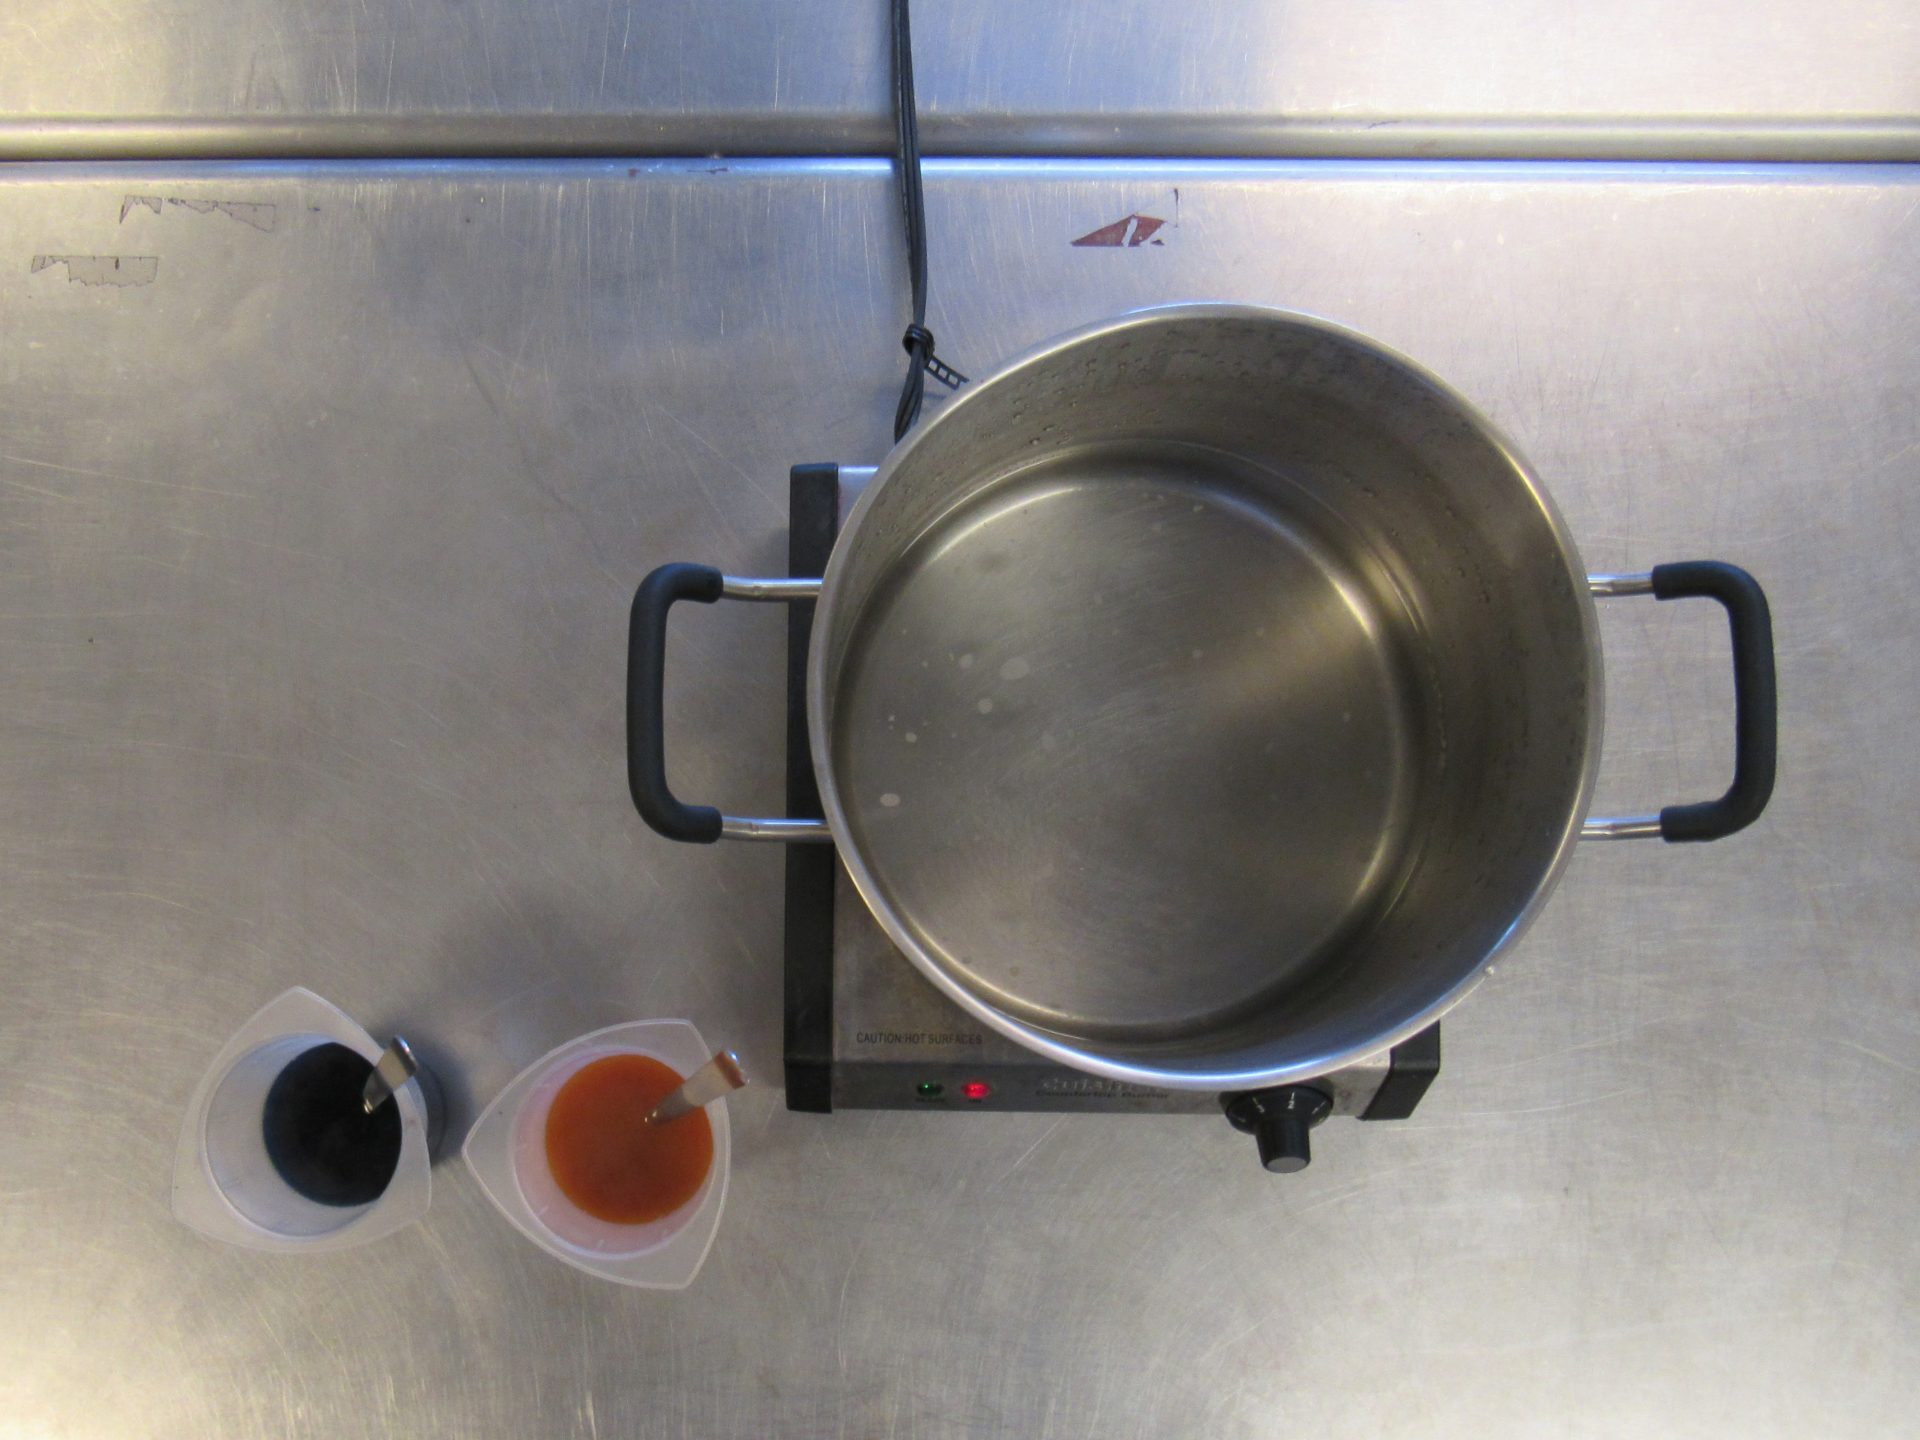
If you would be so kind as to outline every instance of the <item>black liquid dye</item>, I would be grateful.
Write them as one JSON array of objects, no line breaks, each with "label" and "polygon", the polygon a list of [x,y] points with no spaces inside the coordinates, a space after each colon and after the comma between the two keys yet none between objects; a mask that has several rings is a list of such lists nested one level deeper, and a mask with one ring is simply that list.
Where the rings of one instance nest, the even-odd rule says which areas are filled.
[{"label": "black liquid dye", "polygon": [[397,1167],[401,1143],[400,1107],[389,1100],[369,1115],[363,1111],[362,1090],[373,1067],[369,1061],[341,1044],[328,1042],[302,1052],[279,1074],[268,1091],[262,1112],[265,1149],[276,1170],[292,1189],[309,1199],[326,1205],[351,1206],[370,1203],[382,1196]]}]

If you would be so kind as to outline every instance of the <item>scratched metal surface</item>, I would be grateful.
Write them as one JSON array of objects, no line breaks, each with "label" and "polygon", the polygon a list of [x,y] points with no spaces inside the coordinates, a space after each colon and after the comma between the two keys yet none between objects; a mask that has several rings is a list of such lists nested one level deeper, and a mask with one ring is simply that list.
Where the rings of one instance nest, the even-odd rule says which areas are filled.
[{"label": "scratched metal surface", "polygon": [[[764,571],[782,555],[787,464],[878,455],[898,373],[902,295],[893,193],[877,163],[20,169],[0,173],[0,1172],[0,1414],[16,1435],[1221,1436],[1886,1436],[1916,1407],[1916,854],[1920,854],[1920,657],[1911,640],[1920,482],[1920,171],[951,164],[932,167],[934,328],[962,368],[1131,304],[1203,297],[1291,304],[1354,323],[1439,369],[1505,425],[1550,484],[1595,569],[1720,555],[1764,576],[1776,605],[1784,723],[1779,796],[1759,829],[1723,846],[1582,851],[1537,930],[1448,1023],[1446,1071],[1411,1122],[1321,1130],[1313,1169],[1282,1182],[1257,1171],[1246,1139],[1204,1119],[786,1113],[770,1088],[737,1099],[734,1187],[716,1250],[693,1292],[674,1298],[595,1286],[517,1240],[456,1164],[439,1167],[428,1220],[367,1249],[307,1264],[216,1249],[169,1218],[168,1160],[187,1092],[228,1031],[274,992],[306,983],[379,1030],[402,1025],[450,1088],[457,1129],[519,1066],[566,1036],[623,1017],[685,1014],[777,1075],[781,859],[769,848],[678,848],[643,831],[622,790],[620,685],[627,598],[647,567],[681,557]],[[1711,614],[1629,600],[1604,608],[1610,723],[1601,802],[1631,808],[1715,788],[1729,752],[1724,633]],[[756,809],[780,793],[782,617],[728,608],[675,617],[671,762],[685,794]],[[1071,239],[1134,214],[1161,221],[1155,246],[1072,247]]]},{"label": "scratched metal surface", "polygon": [[[1243,0],[1085,0],[1036,6],[1025,0],[958,0],[918,8],[916,46],[926,145],[948,153],[1581,156],[1776,159],[1920,159],[1920,17],[1906,0],[1689,0],[1599,0],[1575,7],[1552,0],[1350,0],[1248,4]],[[651,0],[422,0],[289,5],[283,0],[9,0],[0,16],[0,155],[102,157],[260,154],[880,153],[888,137],[884,4],[729,0],[666,4]]]}]

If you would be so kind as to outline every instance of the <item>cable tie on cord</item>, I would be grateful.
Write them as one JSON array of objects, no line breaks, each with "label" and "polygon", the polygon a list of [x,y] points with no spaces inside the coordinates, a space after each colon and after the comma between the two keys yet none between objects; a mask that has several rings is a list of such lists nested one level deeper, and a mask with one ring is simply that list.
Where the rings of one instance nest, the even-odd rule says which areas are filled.
[{"label": "cable tie on cord", "polygon": [[955,389],[968,382],[968,377],[936,358],[935,339],[931,331],[919,324],[910,324],[903,335],[903,349],[934,378],[950,389]]}]

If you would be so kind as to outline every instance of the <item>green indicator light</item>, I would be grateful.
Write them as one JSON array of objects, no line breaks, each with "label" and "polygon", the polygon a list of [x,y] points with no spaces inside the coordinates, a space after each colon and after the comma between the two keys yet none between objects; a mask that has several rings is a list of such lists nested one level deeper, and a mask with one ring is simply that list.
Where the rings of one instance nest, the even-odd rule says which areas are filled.
[{"label": "green indicator light", "polygon": [[924,1081],[917,1085],[917,1093],[923,1098],[939,1098],[943,1093],[944,1086],[940,1082]]}]

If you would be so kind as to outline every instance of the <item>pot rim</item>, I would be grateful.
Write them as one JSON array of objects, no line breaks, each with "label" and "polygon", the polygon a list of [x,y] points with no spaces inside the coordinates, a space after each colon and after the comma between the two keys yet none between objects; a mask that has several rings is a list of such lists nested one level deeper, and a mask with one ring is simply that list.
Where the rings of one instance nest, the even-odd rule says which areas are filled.
[{"label": "pot rim", "polygon": [[[1378,1054],[1429,1027],[1469,994],[1531,925],[1567,866],[1591,803],[1602,746],[1604,680],[1596,610],[1576,544],[1552,498],[1512,441],[1457,389],[1419,362],[1351,327],[1303,312],[1235,302],[1185,302],[1134,309],[1054,336],[1008,359],[890,450],[841,527],[820,585],[805,679],[810,753],[824,816],[848,877],[883,931],[914,967],[967,1014],[1045,1058],[1107,1079],[1159,1089],[1213,1091],[1249,1090],[1309,1080]],[[1208,1069],[1202,1062],[1173,1069],[1134,1060],[1118,1059],[1028,1023],[979,998],[935,962],[887,900],[852,835],[834,772],[827,714],[826,637],[841,607],[841,581],[865,520],[877,497],[925,439],[975,399],[1012,375],[1096,337],[1175,321],[1236,319],[1317,331],[1365,349],[1429,387],[1500,454],[1539,508],[1569,569],[1588,658],[1588,717],[1580,781],[1548,865],[1528,901],[1470,971],[1433,1001],[1367,1040],[1282,1066]]]}]

